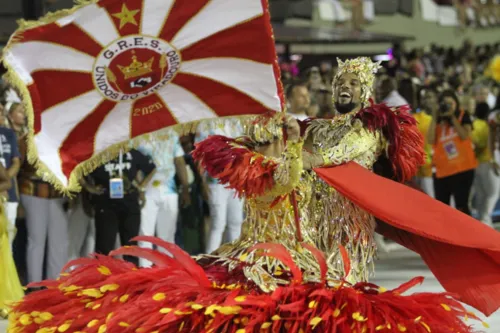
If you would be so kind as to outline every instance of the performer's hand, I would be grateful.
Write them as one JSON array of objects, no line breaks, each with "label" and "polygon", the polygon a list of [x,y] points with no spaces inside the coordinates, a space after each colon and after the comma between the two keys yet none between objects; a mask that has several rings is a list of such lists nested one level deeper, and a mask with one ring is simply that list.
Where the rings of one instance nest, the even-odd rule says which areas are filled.
[{"label": "performer's hand", "polygon": [[285,123],[284,125],[286,129],[288,139],[294,141],[298,140],[300,137],[300,127],[297,120],[293,117],[289,115],[288,114],[285,118]]},{"label": "performer's hand", "polygon": [[323,159],[321,155],[314,154],[307,152],[303,151],[303,169],[306,170],[311,170],[315,168],[319,167],[323,165]]}]

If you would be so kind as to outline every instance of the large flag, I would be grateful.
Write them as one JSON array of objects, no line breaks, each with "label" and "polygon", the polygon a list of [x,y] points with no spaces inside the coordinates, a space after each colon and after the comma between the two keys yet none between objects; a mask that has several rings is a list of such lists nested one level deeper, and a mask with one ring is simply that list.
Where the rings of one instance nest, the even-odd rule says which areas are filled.
[{"label": "large flag", "polygon": [[23,22],[4,51],[4,62],[8,70],[7,78],[20,92],[27,108],[30,129],[29,142],[29,158],[42,172],[45,178],[63,190],[79,190],[78,181],[80,177],[111,157],[132,139],[173,125],[186,124],[209,118],[256,114],[282,110],[283,96],[268,9],[267,0],[102,0],[86,1],[73,9],[51,14],[36,22]]}]

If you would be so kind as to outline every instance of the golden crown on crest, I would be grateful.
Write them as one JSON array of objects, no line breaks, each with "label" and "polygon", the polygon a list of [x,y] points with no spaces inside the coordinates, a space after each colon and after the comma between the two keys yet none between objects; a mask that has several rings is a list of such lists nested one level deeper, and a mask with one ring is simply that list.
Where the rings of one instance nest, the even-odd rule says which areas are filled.
[{"label": "golden crown on crest", "polygon": [[135,54],[135,51],[133,51],[132,59],[132,63],[127,66],[122,66],[118,65],[118,67],[123,74],[125,79],[133,78],[141,76],[153,72],[153,67],[154,57],[152,57],[146,62],[140,62]]}]

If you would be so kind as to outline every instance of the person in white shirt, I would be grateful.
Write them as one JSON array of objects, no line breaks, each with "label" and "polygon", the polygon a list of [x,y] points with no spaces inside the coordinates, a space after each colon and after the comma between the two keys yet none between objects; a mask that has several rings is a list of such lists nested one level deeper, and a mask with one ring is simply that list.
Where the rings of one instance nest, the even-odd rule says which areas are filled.
[{"label": "person in white shirt", "polygon": [[285,95],[287,104],[287,113],[299,120],[304,120],[308,118],[307,112],[311,102],[310,94],[308,89],[306,85],[301,83],[293,83],[286,87]]},{"label": "person in white shirt", "polygon": [[[234,190],[228,189],[224,185],[219,184],[217,180],[212,178],[205,174],[204,177],[209,189],[208,199],[208,203],[210,215],[210,224],[207,242],[205,251],[210,254],[217,249],[224,242],[231,242],[237,239],[240,235],[244,216],[243,211],[243,200],[239,198]],[[221,135],[235,138],[243,135],[243,128],[237,119],[222,122],[217,126],[210,124],[199,124],[195,139],[195,143],[201,142],[209,136],[216,135]]]},{"label": "person in white shirt", "polygon": [[496,105],[496,98],[494,94],[493,94],[488,86],[482,85],[477,85],[474,89],[474,98],[477,104],[482,103],[487,103],[490,108],[490,109],[494,110]]},{"label": "person in white shirt", "polygon": [[408,101],[399,94],[396,83],[394,79],[388,76],[383,76],[378,79],[376,85],[375,90],[377,102],[386,104],[390,107],[399,107],[404,105],[408,105]]},{"label": "person in white shirt", "polygon": [[[140,235],[152,236],[156,236],[174,244],[179,210],[179,198],[181,206],[185,207],[190,205],[190,198],[188,178],[186,166],[184,158],[184,152],[180,143],[179,135],[174,130],[167,130],[163,136],[159,137],[152,141],[143,144],[137,149],[142,153],[150,157],[156,166],[156,171],[145,190],[145,204],[141,211],[141,220]],[[152,264],[144,259],[140,259],[139,263],[141,267],[148,267]],[[176,173],[181,183],[180,196],[176,186],[175,179]],[[152,248],[152,244],[145,242],[139,242],[139,246],[145,248]]]}]

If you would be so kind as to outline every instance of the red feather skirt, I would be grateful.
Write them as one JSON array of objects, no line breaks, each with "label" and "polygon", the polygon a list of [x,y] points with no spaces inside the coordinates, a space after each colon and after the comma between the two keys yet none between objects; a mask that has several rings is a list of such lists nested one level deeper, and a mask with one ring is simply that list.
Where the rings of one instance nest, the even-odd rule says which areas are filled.
[{"label": "red feather skirt", "polygon": [[[393,290],[385,290],[373,284],[363,283],[352,285],[345,282],[331,288],[324,282],[319,283],[305,283],[291,256],[279,244],[259,244],[256,248],[260,251],[268,249],[267,255],[274,256],[291,266],[287,274],[290,283],[279,287],[270,293],[263,292],[243,275],[244,264],[230,272],[215,261],[204,259],[197,262],[173,244],[149,237],[138,237],[166,248],[173,256],[151,250],[130,247],[117,250],[112,255],[124,254],[144,257],[155,263],[152,268],[137,269],[133,264],[112,257],[97,255],[92,258],[83,258],[69,263],[68,267],[77,266],[72,272],[62,274],[58,280],[48,281],[33,285],[47,288],[28,295],[13,307],[10,318],[10,333],[40,333],[73,332],[99,333],[110,332],[207,332],[249,333],[254,332],[333,332],[346,333],[397,332],[426,333],[473,332],[467,324],[467,318],[477,319],[473,314],[467,313],[463,306],[449,294],[422,293],[403,296],[411,287],[422,282],[423,278],[416,278]],[[318,250],[313,253],[319,261],[324,261]]]}]

